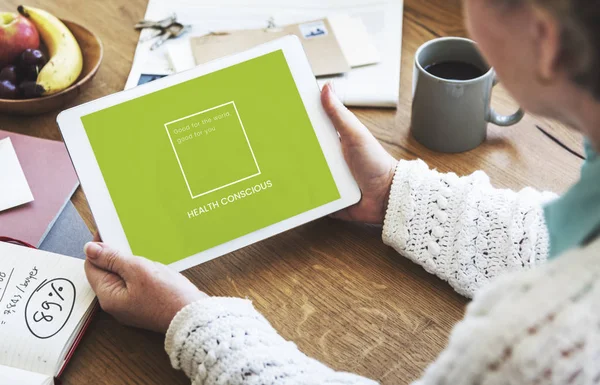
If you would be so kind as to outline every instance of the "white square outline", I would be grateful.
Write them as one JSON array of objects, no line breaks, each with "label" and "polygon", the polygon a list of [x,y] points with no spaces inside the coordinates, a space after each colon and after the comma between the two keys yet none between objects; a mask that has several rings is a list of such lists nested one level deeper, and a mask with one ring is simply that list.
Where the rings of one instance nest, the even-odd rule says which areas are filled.
[{"label": "white square outline", "polygon": [[[246,133],[244,126],[234,101],[232,101],[195,113],[163,124],[166,130],[178,163],[188,190],[192,199],[195,199],[208,194],[230,186],[257,176],[261,174],[260,168],[257,161],[251,145]],[[236,114],[249,148],[258,172],[258,173],[251,175],[241,179],[213,189],[198,195],[194,195],[191,189],[174,145],[172,138],[168,129],[168,125],[201,114],[220,108],[229,104],[233,105]]]}]

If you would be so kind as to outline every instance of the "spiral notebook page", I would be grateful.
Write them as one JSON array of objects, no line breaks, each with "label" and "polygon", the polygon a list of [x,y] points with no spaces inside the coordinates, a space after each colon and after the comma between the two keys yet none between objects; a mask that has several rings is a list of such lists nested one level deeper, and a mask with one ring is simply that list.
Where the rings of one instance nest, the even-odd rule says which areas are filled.
[{"label": "spiral notebook page", "polygon": [[83,266],[85,261],[60,255],[0,242],[0,339],[3,349],[0,350],[0,373],[3,365],[49,376],[54,376],[63,363],[64,355],[73,339],[78,332],[94,300],[95,296],[87,281]]}]

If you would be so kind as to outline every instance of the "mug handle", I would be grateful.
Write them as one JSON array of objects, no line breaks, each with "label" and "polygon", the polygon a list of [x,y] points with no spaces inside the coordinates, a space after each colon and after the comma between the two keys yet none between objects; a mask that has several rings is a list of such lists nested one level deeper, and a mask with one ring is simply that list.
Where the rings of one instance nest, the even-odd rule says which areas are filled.
[{"label": "mug handle", "polygon": [[[490,105],[489,113],[487,118],[488,122],[495,124],[495,125],[504,127],[513,125],[521,121],[524,116],[524,112],[520,107],[518,111],[511,115],[504,115],[498,114]],[[494,78],[492,87],[496,86],[500,82],[494,72]]]}]

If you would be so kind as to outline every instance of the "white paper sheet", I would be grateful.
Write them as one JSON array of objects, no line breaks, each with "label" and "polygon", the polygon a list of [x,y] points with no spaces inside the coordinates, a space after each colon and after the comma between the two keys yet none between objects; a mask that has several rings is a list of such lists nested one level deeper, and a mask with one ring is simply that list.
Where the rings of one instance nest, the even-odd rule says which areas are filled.
[{"label": "white paper sheet", "polygon": [[52,376],[45,375],[37,373],[0,365],[0,384],[21,385],[50,385],[54,382]]},{"label": "white paper sheet", "polygon": [[[356,68],[341,76],[320,78],[318,84],[322,85],[329,81],[334,81],[336,91],[346,105],[355,106],[395,107],[398,101],[400,77],[400,70],[403,0],[304,0],[300,1],[284,0],[149,0],[145,18],[153,20],[160,20],[175,12],[180,22],[194,26],[191,32],[176,40],[171,41],[154,51],[148,50],[153,41],[140,43],[137,48],[132,69],[125,88],[131,88],[136,86],[142,73],[170,75],[174,70],[166,55],[167,51],[183,52],[189,48],[189,37],[203,35],[213,31],[260,28],[266,27],[268,19],[273,18],[276,24],[284,25],[344,14],[362,19],[381,57],[381,62],[374,65]],[[148,36],[152,31],[143,31],[141,38]],[[179,69],[186,68],[184,63]]]},{"label": "white paper sheet", "polygon": [[372,41],[366,27],[361,18],[357,17],[352,17],[345,15],[332,16],[328,18],[333,30],[336,32],[336,36],[346,59],[351,67],[357,67],[379,63],[381,61],[381,57],[376,47]]},{"label": "white paper sheet", "polygon": [[10,138],[10,137],[0,140],[0,212],[32,201],[34,198],[20,164]]}]

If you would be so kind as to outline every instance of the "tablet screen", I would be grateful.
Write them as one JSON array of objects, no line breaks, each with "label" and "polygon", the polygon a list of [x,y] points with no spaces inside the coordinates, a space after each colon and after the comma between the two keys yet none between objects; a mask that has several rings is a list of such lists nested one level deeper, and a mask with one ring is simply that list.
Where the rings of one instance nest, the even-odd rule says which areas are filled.
[{"label": "tablet screen", "polygon": [[84,116],[81,120],[133,253],[169,264],[339,199],[340,195],[283,53],[279,50]]}]

